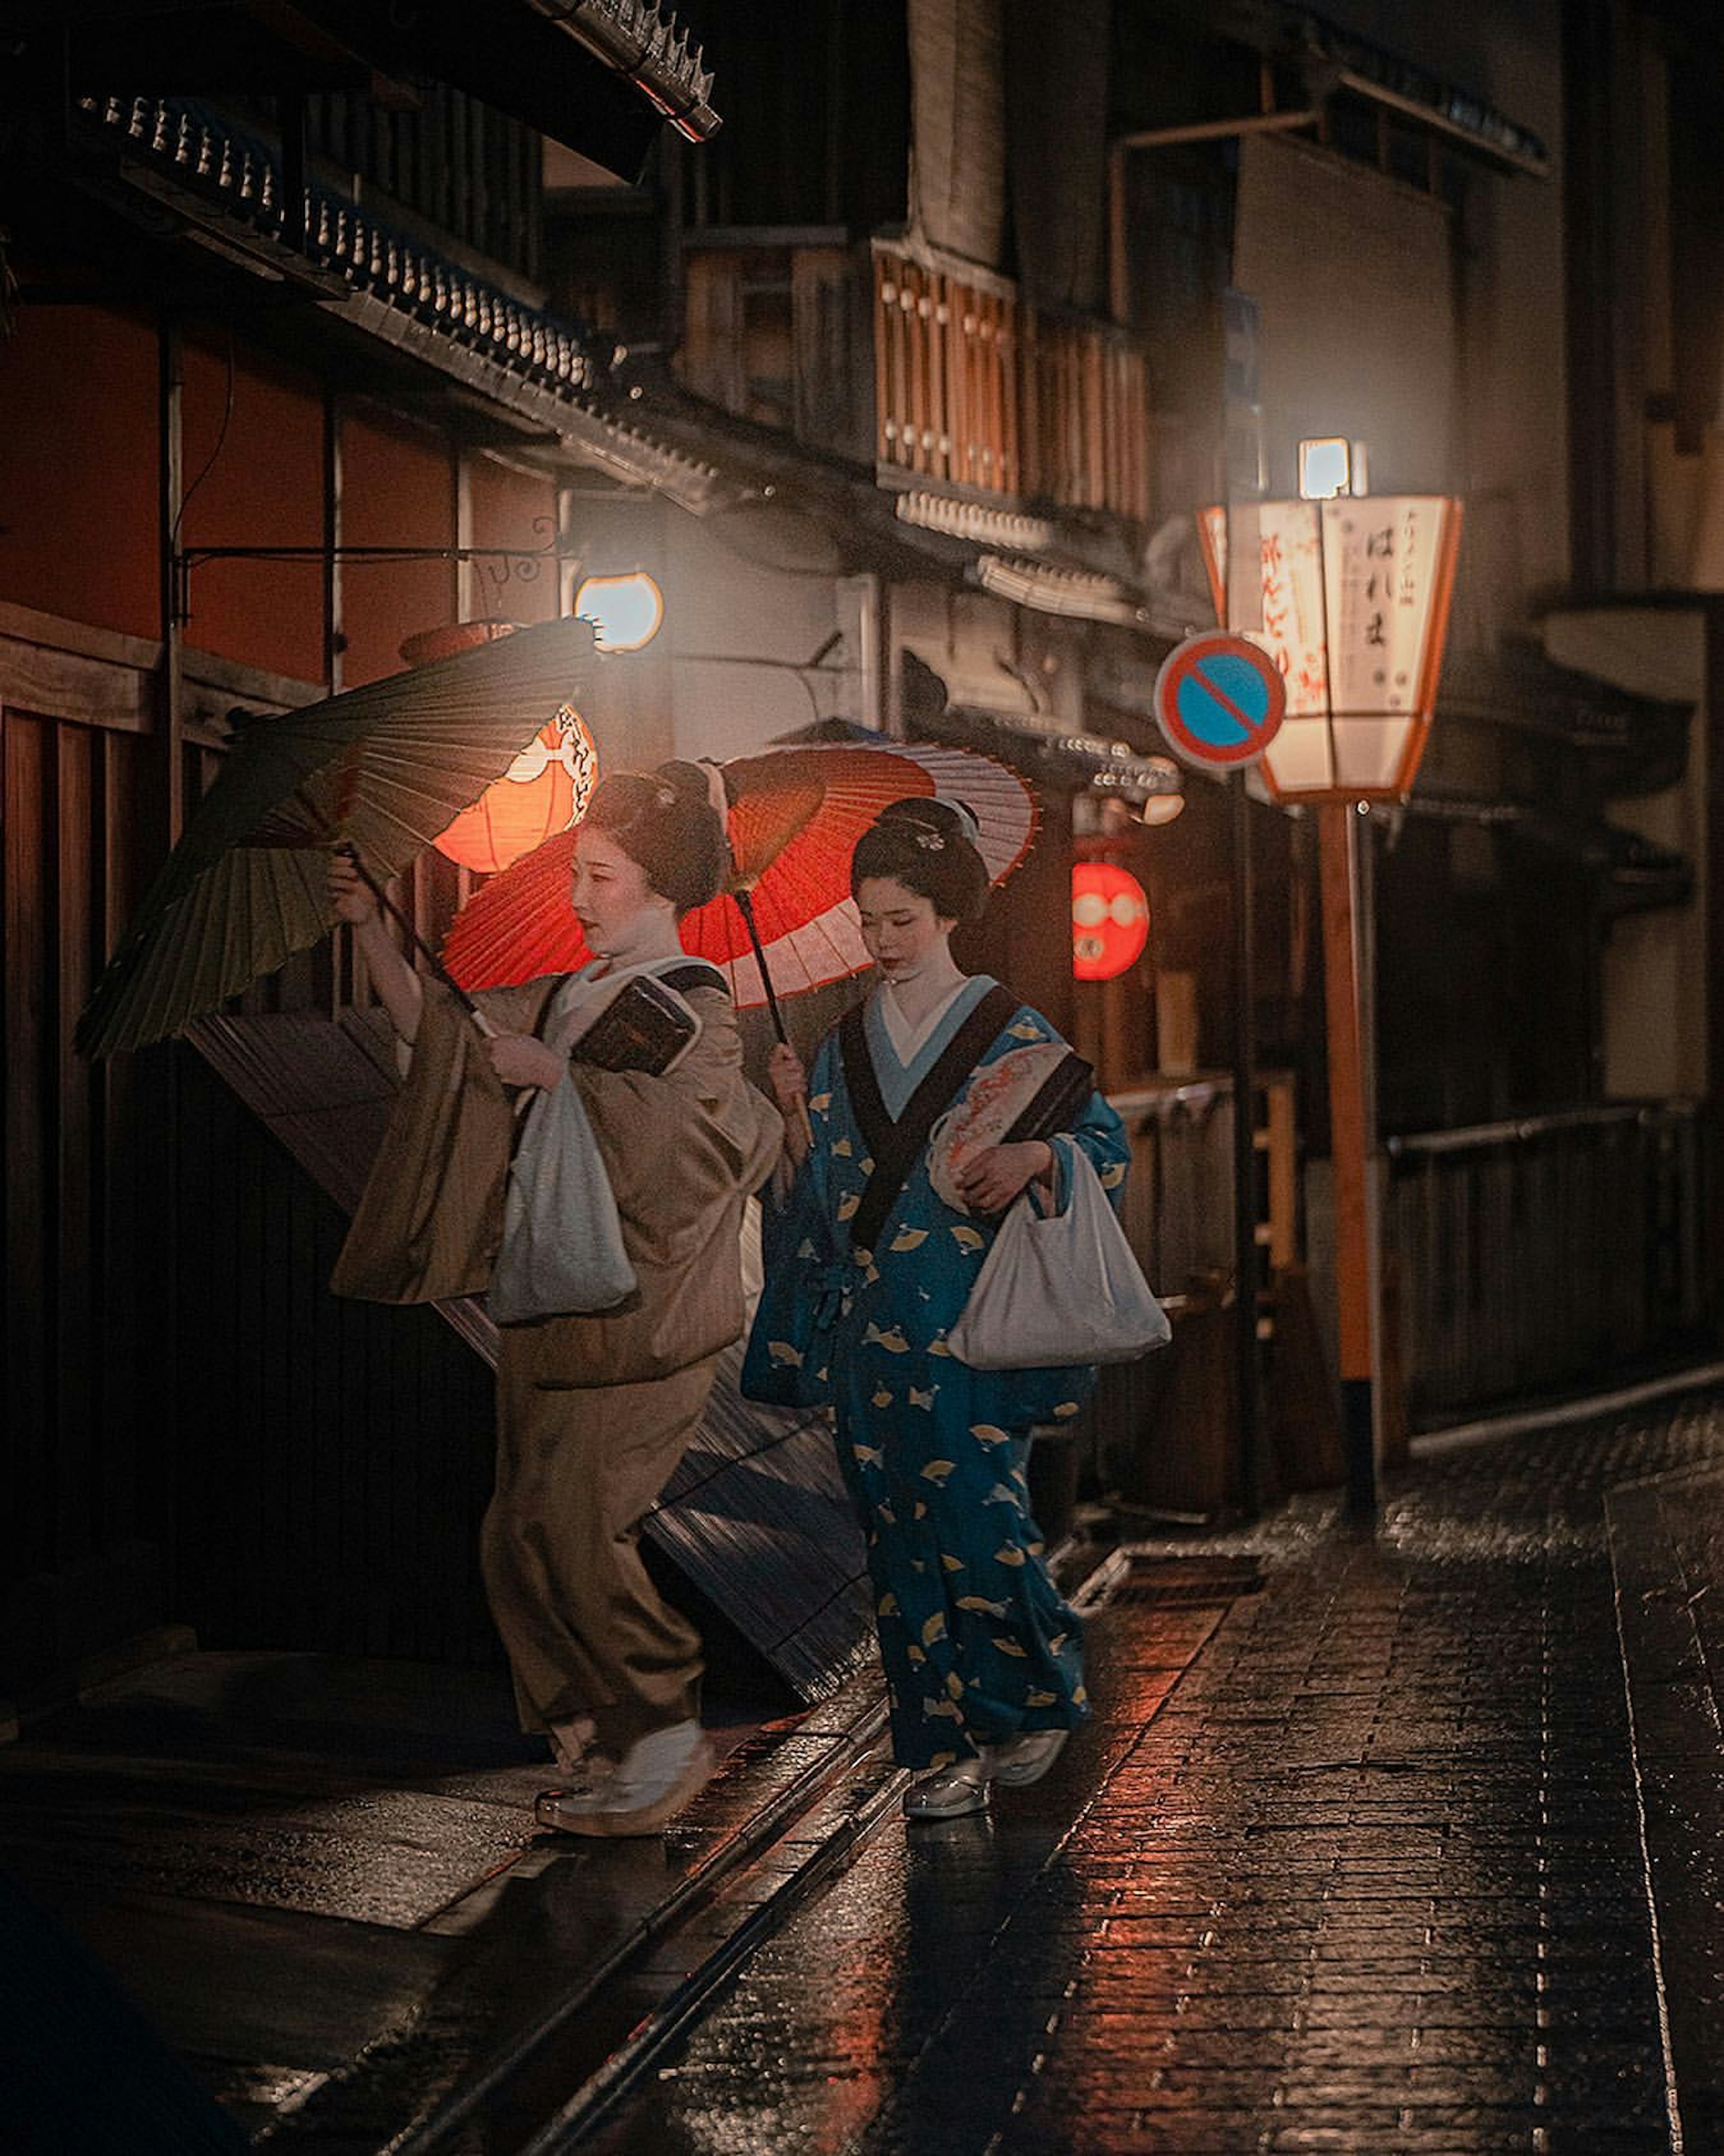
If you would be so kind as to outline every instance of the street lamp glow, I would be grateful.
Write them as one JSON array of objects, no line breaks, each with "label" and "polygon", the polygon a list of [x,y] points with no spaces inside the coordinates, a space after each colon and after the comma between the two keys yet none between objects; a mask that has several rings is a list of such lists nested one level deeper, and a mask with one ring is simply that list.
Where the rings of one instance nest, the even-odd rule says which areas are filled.
[{"label": "street lamp glow", "polygon": [[1362,444],[1352,444],[1342,436],[1301,440],[1298,446],[1298,492],[1306,501],[1324,501],[1365,491]]},{"label": "street lamp glow", "polygon": [[652,639],[662,624],[664,611],[663,596],[654,578],[643,570],[620,575],[590,578],[581,583],[574,598],[574,613],[594,622],[597,648],[602,653],[614,654],[638,650]]},{"label": "street lamp glow", "polygon": [[[1274,799],[1315,806],[1318,827],[1338,1332],[1337,1350],[1350,1505],[1357,1513],[1374,1512],[1377,1499],[1373,1394],[1377,1363],[1371,1146],[1357,972],[1359,840],[1372,802],[1406,800],[1432,723],[1455,577],[1462,504],[1452,496],[1407,495],[1356,499],[1337,489],[1320,499],[1247,501],[1203,511],[1198,524],[1219,619],[1229,622],[1230,601],[1246,616],[1235,627],[1273,659],[1286,685],[1286,714],[1260,767]],[[1301,494],[1313,493],[1306,449],[1336,444],[1301,444]],[[1239,590],[1229,587],[1229,556],[1238,545]]]}]

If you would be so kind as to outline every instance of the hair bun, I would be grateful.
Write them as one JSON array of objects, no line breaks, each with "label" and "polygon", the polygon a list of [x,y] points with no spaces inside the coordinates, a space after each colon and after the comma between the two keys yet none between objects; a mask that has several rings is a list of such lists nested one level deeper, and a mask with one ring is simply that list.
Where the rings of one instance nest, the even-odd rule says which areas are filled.
[{"label": "hair bun", "polygon": [[711,805],[706,776],[698,765],[685,760],[671,758],[658,766],[654,775],[670,788],[673,799],[679,802]]},{"label": "hair bun", "polygon": [[671,901],[680,914],[712,899],[722,887],[731,867],[724,819],[715,810],[705,771],[690,762],[673,759],[649,773],[613,773],[599,780],[587,808],[585,823],[612,837],[645,871],[650,887]]},{"label": "hair bun", "polygon": [[904,797],[885,806],[875,820],[878,824],[908,824],[935,835],[942,844],[948,840],[957,840],[974,845],[979,837],[979,824],[967,805],[937,795]]},{"label": "hair bun", "polygon": [[852,860],[852,896],[862,880],[875,875],[894,878],[931,901],[940,915],[958,921],[977,919],[986,901],[990,877],[975,841],[979,829],[972,813],[962,804],[931,795],[904,797],[885,806],[858,842]]}]

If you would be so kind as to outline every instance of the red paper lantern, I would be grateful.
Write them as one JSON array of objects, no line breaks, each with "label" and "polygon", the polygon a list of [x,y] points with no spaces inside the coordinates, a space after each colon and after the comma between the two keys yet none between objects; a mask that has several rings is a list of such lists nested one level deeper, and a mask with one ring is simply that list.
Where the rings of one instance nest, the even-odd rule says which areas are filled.
[{"label": "red paper lantern", "polygon": [[503,868],[576,822],[583,815],[597,773],[597,752],[589,732],[573,706],[565,705],[500,779],[494,782],[475,803],[462,812],[435,841],[437,850],[463,866],[487,875]]},{"label": "red paper lantern", "polygon": [[1072,890],[1073,967],[1075,979],[1097,982],[1115,978],[1127,970],[1143,952],[1148,936],[1149,907],[1143,887],[1126,870],[1107,861],[1080,861],[1073,870]]}]

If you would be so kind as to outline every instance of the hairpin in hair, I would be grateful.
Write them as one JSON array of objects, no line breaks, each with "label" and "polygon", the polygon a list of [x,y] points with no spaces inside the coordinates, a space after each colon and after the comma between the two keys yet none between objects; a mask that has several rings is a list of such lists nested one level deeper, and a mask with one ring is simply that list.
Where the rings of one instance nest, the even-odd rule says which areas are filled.
[{"label": "hairpin in hair", "polygon": [[944,850],[945,840],[942,834],[925,826],[917,826],[916,829],[916,841],[920,848],[929,850]]},{"label": "hairpin in hair", "polygon": [[966,802],[947,796],[938,794],[937,798],[959,818],[964,834],[972,844],[979,844],[981,834],[979,821],[975,813]]}]

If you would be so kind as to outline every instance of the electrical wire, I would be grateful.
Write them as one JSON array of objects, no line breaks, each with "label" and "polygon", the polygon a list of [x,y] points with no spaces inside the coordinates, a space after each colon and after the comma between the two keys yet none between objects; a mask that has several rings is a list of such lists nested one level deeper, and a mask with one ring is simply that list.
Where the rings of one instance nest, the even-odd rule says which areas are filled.
[{"label": "electrical wire", "polygon": [[233,412],[235,386],[235,341],[231,326],[227,331],[226,385],[223,413],[214,444],[191,486],[183,491],[170,536],[170,553],[177,553],[181,525],[194,495],[209,475],[224,445]]}]

